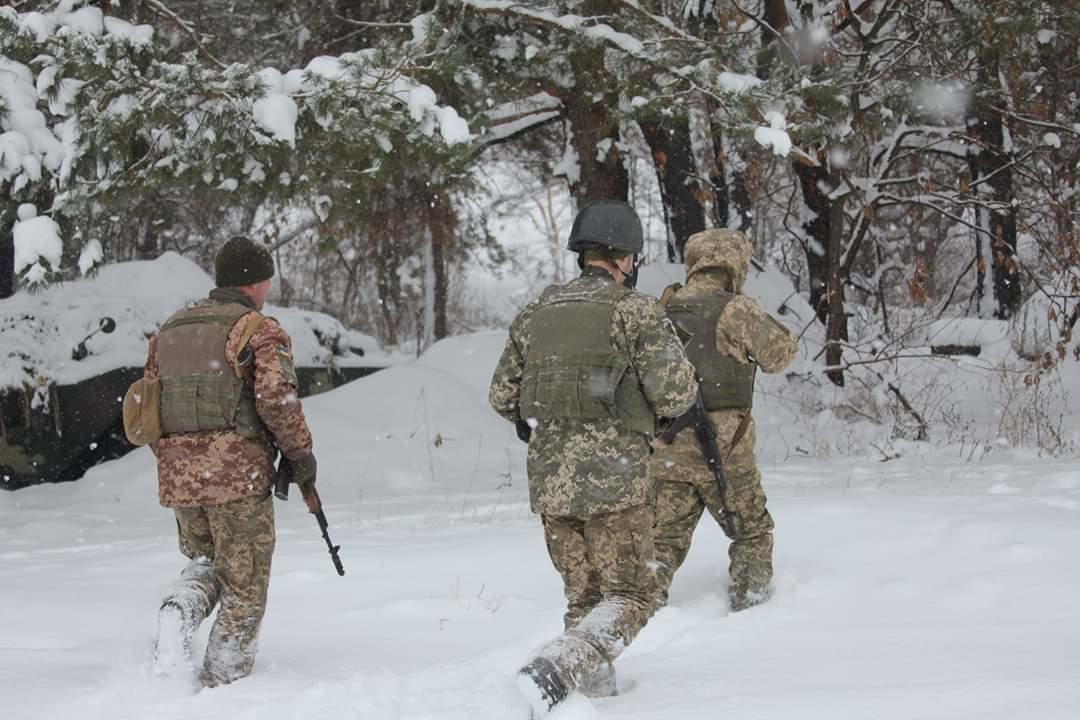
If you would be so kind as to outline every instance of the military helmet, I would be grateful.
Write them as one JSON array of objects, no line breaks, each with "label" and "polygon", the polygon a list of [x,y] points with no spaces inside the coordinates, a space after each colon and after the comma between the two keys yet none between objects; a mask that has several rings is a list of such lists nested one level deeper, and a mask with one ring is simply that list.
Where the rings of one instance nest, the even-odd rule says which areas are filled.
[{"label": "military helmet", "polygon": [[567,246],[568,250],[579,253],[594,245],[598,245],[633,254],[641,253],[643,246],[643,234],[639,218],[631,206],[624,202],[615,200],[601,200],[586,205],[576,215],[570,234]]},{"label": "military helmet", "polygon": [[687,278],[703,270],[714,269],[725,273],[731,281],[731,291],[737,292],[741,290],[747,276],[752,255],[752,247],[750,241],[739,231],[727,229],[711,229],[693,234],[688,240],[684,248],[683,255]]}]

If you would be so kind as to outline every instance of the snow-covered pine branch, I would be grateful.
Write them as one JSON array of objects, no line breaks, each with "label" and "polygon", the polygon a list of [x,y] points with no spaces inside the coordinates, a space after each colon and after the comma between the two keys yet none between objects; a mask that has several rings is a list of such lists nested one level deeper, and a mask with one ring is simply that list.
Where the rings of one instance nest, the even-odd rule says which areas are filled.
[{"label": "snow-covered pine branch", "polygon": [[223,68],[200,62],[195,52],[169,63],[151,29],[104,15],[93,6],[70,13],[20,13],[0,7],[0,191],[3,197],[2,218],[9,227],[18,205],[33,204],[36,214],[90,214],[110,197],[142,193],[160,186],[203,188],[239,203],[250,197],[286,197],[334,179],[305,169],[336,167],[345,178],[369,177],[394,156],[415,153],[431,158],[448,155],[473,139],[467,123],[454,108],[439,103],[433,89],[411,78],[408,46],[397,53],[374,49],[331,57],[317,57],[304,68],[285,72],[235,63]]}]

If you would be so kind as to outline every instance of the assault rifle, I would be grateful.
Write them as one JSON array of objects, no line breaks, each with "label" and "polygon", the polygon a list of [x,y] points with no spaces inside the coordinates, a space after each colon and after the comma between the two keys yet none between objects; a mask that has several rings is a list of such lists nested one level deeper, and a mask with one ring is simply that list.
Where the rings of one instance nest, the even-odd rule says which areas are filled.
[{"label": "assault rifle", "polygon": [[725,529],[731,537],[734,533],[734,523],[735,515],[729,508],[726,499],[726,481],[723,468],[723,457],[714,426],[708,416],[702,391],[699,385],[694,405],[682,415],[671,420],[658,437],[669,445],[678,433],[690,426],[694,427],[697,439],[714,479],[723,508],[722,514]]},{"label": "assault rifle", "polygon": [[[343,577],[345,570],[339,555],[340,545],[333,544],[328,533],[328,523],[322,507],[321,500],[315,487],[314,483],[306,483],[301,486],[302,495],[310,513],[314,514],[338,575]],[[290,472],[280,470],[276,473],[274,493],[276,497],[282,500],[288,500],[289,486],[292,480]]]}]

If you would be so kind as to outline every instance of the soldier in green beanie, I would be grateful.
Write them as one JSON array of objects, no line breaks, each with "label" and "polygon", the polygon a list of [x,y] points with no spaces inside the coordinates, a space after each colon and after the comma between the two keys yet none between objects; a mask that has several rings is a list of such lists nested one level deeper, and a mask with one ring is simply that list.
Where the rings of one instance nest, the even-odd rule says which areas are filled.
[{"label": "soldier in green beanie", "polygon": [[143,380],[159,382],[161,437],[150,445],[157,459],[160,503],[174,511],[181,551],[190,561],[162,601],[153,669],[167,675],[191,663],[193,637],[200,623],[218,606],[199,677],[204,687],[225,684],[249,674],[254,663],[256,640],[265,610],[275,536],[271,491],[278,452],[297,483],[314,483],[316,467],[311,436],[299,401],[290,338],[275,320],[260,313],[273,284],[274,266],[270,251],[249,239],[235,236],[222,247],[215,261],[215,287],[204,300],[173,315],[150,340]]}]

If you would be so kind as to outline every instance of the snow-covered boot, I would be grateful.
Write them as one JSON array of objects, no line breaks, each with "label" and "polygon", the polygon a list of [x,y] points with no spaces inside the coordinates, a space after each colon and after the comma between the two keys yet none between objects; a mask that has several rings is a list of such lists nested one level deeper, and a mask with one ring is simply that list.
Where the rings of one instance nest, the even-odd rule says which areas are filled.
[{"label": "snow-covered boot", "polygon": [[747,588],[740,586],[733,586],[729,591],[729,606],[731,612],[739,612],[766,602],[771,598],[771,588],[766,585]]},{"label": "snow-covered boot", "polygon": [[154,650],[153,663],[153,671],[155,675],[162,676],[170,675],[184,667],[190,667],[192,661],[194,636],[197,626],[192,615],[176,602],[166,601],[161,607],[158,614],[158,632]]},{"label": "snow-covered boot", "polygon": [[552,661],[544,657],[536,657],[519,671],[517,681],[519,690],[531,706],[533,719],[545,717],[556,705],[565,700],[569,693],[568,687],[560,676],[557,668]]},{"label": "snow-covered boot", "polygon": [[154,651],[153,670],[156,675],[167,675],[185,665],[191,665],[195,632],[216,603],[219,592],[210,561],[205,558],[195,558],[185,568],[177,581],[173,583],[161,604],[158,616],[158,633]]},{"label": "snow-covered boot", "polygon": [[593,672],[583,677],[576,688],[587,697],[592,698],[612,697],[618,695],[615,670],[612,663],[608,662],[601,665]]}]

